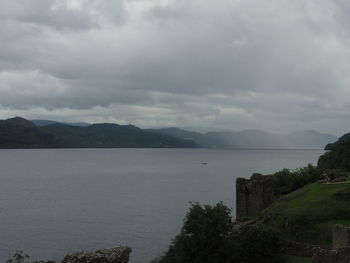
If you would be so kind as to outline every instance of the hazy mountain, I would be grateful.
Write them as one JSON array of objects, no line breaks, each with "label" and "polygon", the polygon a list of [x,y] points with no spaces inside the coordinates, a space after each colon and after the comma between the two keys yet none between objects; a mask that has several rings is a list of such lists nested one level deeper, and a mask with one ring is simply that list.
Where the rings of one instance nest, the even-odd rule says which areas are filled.
[{"label": "hazy mountain", "polygon": [[116,148],[120,147],[131,148],[162,148],[167,147],[171,148],[184,147],[194,147],[198,146],[193,141],[174,137],[149,131],[143,130],[137,127],[130,125],[104,124],[94,124],[87,127],[80,127],[57,123],[52,124],[41,127],[37,126],[32,122],[22,118],[18,117],[0,121],[0,148]]},{"label": "hazy mountain", "polygon": [[86,126],[86,123],[72,123],[66,124],[48,120],[39,120],[31,121],[18,117],[11,119],[0,121],[0,148],[75,148],[79,147],[84,148],[106,148],[123,147],[128,148],[143,147],[148,148],[152,147],[156,148],[169,147],[196,147],[221,148],[323,148],[328,144],[336,141],[337,138],[333,135],[320,133],[316,131],[303,131],[293,132],[287,135],[270,133],[258,130],[246,130],[238,132],[214,132],[202,133],[176,128],[152,129],[141,129],[133,125],[103,124],[94,124]]},{"label": "hazy mountain", "polygon": [[216,132],[200,133],[174,128],[165,128],[163,129],[152,130],[160,133],[193,140],[201,147],[235,148],[322,148],[329,143],[336,141],[337,137],[329,134],[325,134],[310,130],[308,131],[299,131],[284,135],[285,134],[278,134],[266,132],[258,130],[246,130],[238,132]]},{"label": "hazy mountain", "polygon": [[64,124],[72,126],[86,127],[92,124],[84,122],[60,122],[49,120],[30,120],[37,126],[41,126],[39,127],[47,126],[53,124],[58,124],[56,123]]}]

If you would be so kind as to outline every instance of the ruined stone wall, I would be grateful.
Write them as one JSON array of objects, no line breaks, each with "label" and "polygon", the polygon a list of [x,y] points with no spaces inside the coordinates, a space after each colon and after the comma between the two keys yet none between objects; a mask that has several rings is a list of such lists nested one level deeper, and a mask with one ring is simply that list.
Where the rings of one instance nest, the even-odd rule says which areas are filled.
[{"label": "ruined stone wall", "polygon": [[331,250],[319,249],[314,251],[314,255],[312,259],[312,263],[350,263],[350,247],[344,247],[346,248],[341,248],[337,250]]},{"label": "ruined stone wall", "polygon": [[349,247],[350,245],[350,228],[342,225],[337,224],[333,226],[332,230],[333,248],[335,250],[346,247]]},{"label": "ruined stone wall", "polygon": [[288,255],[298,256],[303,257],[312,257],[315,249],[319,249],[321,248],[320,246],[304,243],[297,242],[289,240],[281,239],[281,242],[282,252]]},{"label": "ruined stone wall", "polygon": [[260,213],[272,203],[274,199],[273,181],[271,176],[265,176],[258,174],[253,174],[250,179],[240,178],[236,178],[236,215],[237,221],[251,215],[256,215]]},{"label": "ruined stone wall", "polygon": [[334,225],[332,229],[333,249],[329,250],[325,249],[315,249],[313,252],[312,263],[350,263],[350,228],[340,225]]},{"label": "ruined stone wall", "polygon": [[95,252],[90,252],[88,253],[82,252],[66,255],[62,262],[60,263],[128,263],[129,261],[129,256],[131,252],[131,248],[127,247],[114,247],[116,248],[111,248],[107,249],[99,250]]}]

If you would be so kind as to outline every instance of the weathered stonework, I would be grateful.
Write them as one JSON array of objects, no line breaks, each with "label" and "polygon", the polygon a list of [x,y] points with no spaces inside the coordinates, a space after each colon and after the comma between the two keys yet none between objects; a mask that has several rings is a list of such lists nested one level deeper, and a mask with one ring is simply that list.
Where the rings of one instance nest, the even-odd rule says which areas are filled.
[{"label": "weathered stonework", "polygon": [[312,258],[312,263],[350,263],[350,247],[344,247],[346,248],[341,248],[337,250],[336,250],[316,249]]},{"label": "weathered stonework", "polygon": [[63,263],[128,263],[129,261],[129,256],[132,250],[128,247],[116,247],[114,248],[106,249],[95,251],[97,252],[89,253],[85,253],[83,252],[66,255],[62,262]]},{"label": "weathered stonework", "polygon": [[273,181],[271,176],[264,176],[260,174],[253,174],[250,179],[240,178],[236,178],[236,216],[237,220],[241,220],[248,216],[258,215],[274,201]]},{"label": "weathered stonework", "polygon": [[288,255],[298,256],[303,257],[312,257],[314,253],[315,249],[319,249],[321,248],[320,246],[304,243],[297,242],[289,240],[281,239],[280,242],[281,242],[282,252]]},{"label": "weathered stonework", "polygon": [[336,250],[341,248],[350,247],[350,228],[337,224],[333,226],[332,231],[333,245],[333,249]]},{"label": "weathered stonework", "polygon": [[334,225],[332,229],[333,243],[333,249],[329,250],[325,249],[315,249],[313,252],[312,263],[350,263],[350,228],[340,225]]}]

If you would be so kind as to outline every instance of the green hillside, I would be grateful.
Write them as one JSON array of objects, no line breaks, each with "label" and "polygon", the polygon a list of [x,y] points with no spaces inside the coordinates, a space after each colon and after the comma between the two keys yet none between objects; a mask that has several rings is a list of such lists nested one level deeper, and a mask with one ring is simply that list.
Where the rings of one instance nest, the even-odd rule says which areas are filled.
[{"label": "green hillside", "polygon": [[349,182],[334,184],[322,184],[318,182],[307,185],[300,189],[282,197],[270,207],[265,210],[259,222],[273,227],[280,231],[282,237],[288,239],[296,241],[322,245],[331,243],[331,226],[337,223],[350,226],[350,180]]}]

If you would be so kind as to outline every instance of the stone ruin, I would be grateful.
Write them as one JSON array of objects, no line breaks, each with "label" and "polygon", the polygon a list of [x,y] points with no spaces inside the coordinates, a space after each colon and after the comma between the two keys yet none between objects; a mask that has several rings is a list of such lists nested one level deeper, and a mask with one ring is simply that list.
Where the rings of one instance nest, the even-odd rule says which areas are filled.
[{"label": "stone ruin", "polygon": [[[131,252],[131,248],[124,246],[119,246],[121,247],[116,247],[112,248],[99,250],[95,252],[90,252],[86,253],[84,252],[80,252],[72,254],[69,254],[65,256],[61,263],[128,263],[129,261],[129,257]],[[53,261],[48,261],[45,263],[56,263]]]},{"label": "stone ruin", "polygon": [[[234,229],[238,234],[242,233],[248,227],[255,222],[254,220],[246,221],[251,216],[259,215],[261,212],[274,202],[274,197],[273,178],[270,176],[266,176],[259,174],[253,174],[250,179],[240,178],[236,178],[236,217],[237,221],[235,227],[238,229]],[[288,241],[284,241],[283,248],[284,246],[286,254],[312,257],[312,263],[350,263],[350,227],[346,227],[338,224],[333,226],[332,231],[332,249],[317,246]]]},{"label": "stone ruin", "polygon": [[332,249],[325,249],[319,248],[314,250],[312,259],[312,263],[350,263],[350,228],[338,224],[333,226],[332,231],[332,237],[333,241],[332,245]]},{"label": "stone ruin", "polygon": [[259,174],[253,174],[250,179],[240,178],[236,178],[236,216],[237,220],[242,220],[247,217],[260,214],[263,210],[273,203],[274,197],[273,180],[271,176],[266,176]]}]

